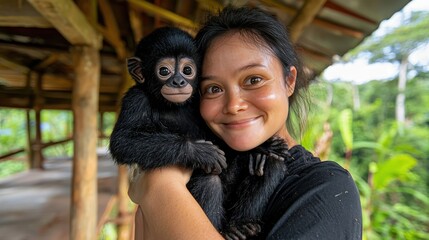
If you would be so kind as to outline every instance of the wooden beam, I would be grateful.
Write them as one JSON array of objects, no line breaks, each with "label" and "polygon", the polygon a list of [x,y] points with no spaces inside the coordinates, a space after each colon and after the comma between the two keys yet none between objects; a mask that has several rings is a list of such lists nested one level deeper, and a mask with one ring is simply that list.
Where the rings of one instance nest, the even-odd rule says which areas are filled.
[{"label": "wooden beam", "polygon": [[29,68],[25,66],[15,62],[7,59],[0,56],[0,65],[1,65],[7,68],[18,72],[22,74],[24,73],[26,74],[29,70]]},{"label": "wooden beam", "polygon": [[327,1],[325,7],[341,13],[345,15],[347,15],[360,20],[370,24],[376,25],[377,23],[377,21],[375,21],[364,16],[348,9],[338,4],[331,1]]},{"label": "wooden beam", "polygon": [[132,228],[131,227],[132,220],[135,218],[127,218],[127,216],[130,216],[129,205],[129,198],[128,194],[129,184],[129,168],[123,165],[118,166],[118,194],[117,192],[118,200],[118,216],[117,214],[118,219],[123,219],[130,220],[125,222],[121,221],[118,225],[118,240],[132,239],[130,237]]},{"label": "wooden beam", "polygon": [[42,150],[42,141],[43,143],[42,134],[42,127],[41,129],[42,122],[41,113],[42,107],[44,100],[41,96],[40,94],[42,90],[42,82],[43,84],[42,74],[39,73],[36,80],[36,85],[34,89],[34,105],[33,107],[35,111],[35,138],[31,146],[34,156],[33,154],[34,160],[32,163],[31,168],[39,169],[43,169],[44,158]]},{"label": "wooden beam", "polygon": [[5,159],[16,154],[20,153],[25,152],[26,149],[24,148],[20,148],[22,149],[13,150],[9,152],[2,155],[0,155],[0,162],[3,161],[5,161],[9,159]]},{"label": "wooden beam", "polygon": [[72,45],[85,45],[100,49],[102,45],[102,38],[95,30],[88,21],[85,16],[72,0],[28,0],[36,10],[48,20]]},{"label": "wooden beam", "polygon": [[74,46],[72,49],[72,57],[75,68],[75,81],[73,87],[73,95],[72,104],[74,120],[74,127],[73,131],[74,143],[73,165],[71,215],[70,228],[70,240],[92,240],[96,239],[97,217],[97,157],[96,149],[97,145],[97,122],[100,68],[100,62],[98,49],[86,46]]},{"label": "wooden beam", "polygon": [[[318,18],[316,16],[313,21],[313,24],[325,29],[331,30],[340,34],[353,37],[353,38],[360,39],[364,36],[364,32],[344,26],[333,22]],[[276,2],[272,0],[259,0],[264,4],[270,6],[279,10],[289,15],[295,15],[297,12],[297,10],[291,7],[289,7],[283,4]]]},{"label": "wooden beam", "polygon": [[127,54],[125,45],[121,38],[120,31],[116,19],[109,1],[105,0],[99,0],[99,4],[104,21],[105,21],[106,27],[99,26],[99,29],[102,33],[104,37],[114,48],[116,52],[119,59],[121,60],[125,60]]},{"label": "wooden beam", "polygon": [[32,148],[31,149],[32,143],[32,130],[31,111],[33,110],[29,109],[26,109],[26,132],[27,142],[26,149],[28,158],[27,160],[28,166],[31,166],[34,160],[34,154]]},{"label": "wooden beam", "polygon": [[158,16],[164,19],[172,22],[180,26],[191,29],[195,30],[198,28],[198,24],[191,20],[181,16],[173,12],[169,11],[150,3],[145,1],[135,0],[128,0],[129,3],[137,10],[141,10],[149,14],[154,16]]},{"label": "wooden beam", "polygon": [[2,0],[0,3],[0,26],[11,27],[27,27],[48,28],[52,28],[52,24],[48,21],[26,1],[20,1]]},{"label": "wooden beam", "polygon": [[220,3],[218,1],[212,0],[197,0],[199,8],[206,10],[210,12],[215,13],[224,8],[224,6]]},{"label": "wooden beam", "polygon": [[117,200],[117,196],[113,195],[114,196],[111,196],[98,222],[97,227],[97,233],[100,234],[105,224],[108,220],[113,208],[115,207]]},{"label": "wooden beam", "polygon": [[144,35],[143,32],[143,25],[141,20],[138,15],[140,13],[135,10],[131,8],[129,10],[129,19],[135,42],[138,43]]},{"label": "wooden beam", "polygon": [[42,71],[48,67],[53,64],[59,59],[60,55],[61,54],[55,53],[53,53],[51,54],[40,62],[35,66],[34,65],[33,70],[40,71]]},{"label": "wooden beam", "polygon": [[311,24],[314,19],[318,13],[323,7],[325,3],[328,0],[306,0],[301,9],[297,12],[295,16],[289,25],[290,31],[290,38],[292,42],[296,43],[306,27]]},{"label": "wooden beam", "polygon": [[98,1],[96,0],[75,0],[76,3],[80,10],[83,12],[87,19],[94,28],[97,24],[98,20],[97,21],[98,11],[97,5]]},{"label": "wooden beam", "polygon": [[317,59],[317,61],[322,62],[323,62],[326,64],[331,64],[332,62],[332,58],[326,55],[301,47],[299,47],[297,51],[303,54],[304,55],[311,57],[313,59]]}]

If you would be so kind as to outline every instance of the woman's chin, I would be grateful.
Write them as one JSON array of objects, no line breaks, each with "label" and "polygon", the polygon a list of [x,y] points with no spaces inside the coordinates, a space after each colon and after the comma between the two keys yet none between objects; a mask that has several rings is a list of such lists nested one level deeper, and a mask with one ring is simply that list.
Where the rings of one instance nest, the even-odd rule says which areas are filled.
[{"label": "woman's chin", "polygon": [[242,152],[250,150],[260,145],[262,143],[257,142],[253,142],[244,140],[243,141],[237,140],[233,141],[226,141],[229,147],[236,151]]}]

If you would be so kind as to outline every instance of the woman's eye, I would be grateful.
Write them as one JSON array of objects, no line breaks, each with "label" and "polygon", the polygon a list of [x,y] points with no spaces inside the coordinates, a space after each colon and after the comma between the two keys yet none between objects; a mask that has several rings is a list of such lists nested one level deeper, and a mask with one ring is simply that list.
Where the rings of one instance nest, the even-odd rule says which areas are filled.
[{"label": "woman's eye", "polygon": [[193,72],[191,67],[187,66],[183,68],[183,73],[186,75],[192,75],[192,71]]},{"label": "woman's eye", "polygon": [[205,89],[207,90],[205,92],[209,94],[214,94],[222,92],[222,89],[220,87],[216,86],[211,86]]},{"label": "woman's eye", "polygon": [[171,72],[167,67],[161,67],[159,70],[159,75],[164,76],[168,76]]},{"label": "woman's eye", "polygon": [[260,83],[261,81],[262,83],[262,78],[258,77],[253,77],[249,78],[247,81],[246,79],[246,83],[245,81],[246,85],[255,85]]}]

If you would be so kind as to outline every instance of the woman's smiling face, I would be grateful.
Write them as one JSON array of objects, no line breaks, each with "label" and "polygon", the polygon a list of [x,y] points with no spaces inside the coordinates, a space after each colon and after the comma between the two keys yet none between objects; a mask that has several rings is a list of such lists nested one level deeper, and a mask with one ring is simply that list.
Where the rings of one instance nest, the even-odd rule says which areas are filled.
[{"label": "woman's smiling face", "polygon": [[207,50],[204,58],[202,70],[201,92],[202,96],[200,110],[202,116],[212,131],[222,139],[232,148],[238,151],[247,151],[259,145],[275,134],[286,139],[290,139],[286,126],[286,121],[288,114],[288,98],[293,92],[296,76],[296,71],[294,67],[290,68],[289,77],[284,76],[281,63],[267,47],[262,47],[256,43],[252,43],[252,39],[238,33],[231,33],[215,39]]}]

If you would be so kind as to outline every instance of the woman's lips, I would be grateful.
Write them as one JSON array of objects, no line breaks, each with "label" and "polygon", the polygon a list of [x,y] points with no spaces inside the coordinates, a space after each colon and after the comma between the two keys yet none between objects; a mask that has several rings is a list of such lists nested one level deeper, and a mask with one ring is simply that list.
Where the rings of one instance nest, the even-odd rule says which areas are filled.
[{"label": "woman's lips", "polygon": [[253,124],[253,123],[257,121],[260,117],[259,116],[257,117],[249,118],[237,120],[230,121],[225,123],[223,123],[223,125],[229,128],[237,128],[246,127]]}]

